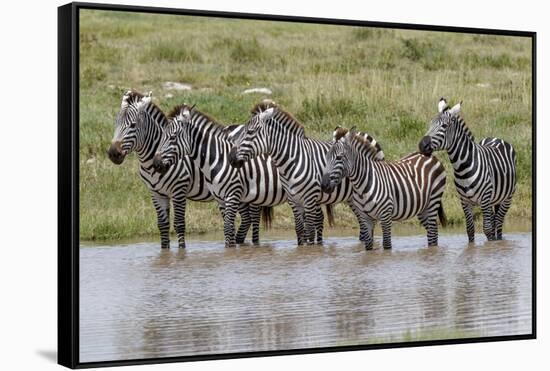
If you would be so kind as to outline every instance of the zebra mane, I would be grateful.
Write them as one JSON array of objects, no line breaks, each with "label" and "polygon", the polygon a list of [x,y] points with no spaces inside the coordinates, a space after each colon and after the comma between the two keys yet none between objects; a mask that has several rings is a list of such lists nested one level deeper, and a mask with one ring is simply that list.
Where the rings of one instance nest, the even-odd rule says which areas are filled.
[{"label": "zebra mane", "polygon": [[134,104],[140,101],[144,96],[144,95],[135,90],[129,90],[123,95],[122,102],[127,104],[129,105]]},{"label": "zebra mane", "polygon": [[294,129],[296,134],[301,137],[305,137],[305,130],[303,125],[290,113],[284,110],[279,107],[277,107],[273,116],[273,118],[283,116],[283,120],[279,119],[278,122],[289,128]]},{"label": "zebra mane", "polygon": [[475,138],[473,134],[460,113],[456,114],[451,113],[449,109],[447,108],[440,113],[440,115],[446,115],[451,119],[454,115],[457,119],[457,124],[461,127],[462,127],[465,133],[468,137],[470,140],[475,141]]},{"label": "zebra mane", "polygon": [[367,156],[376,161],[381,161],[385,160],[385,156],[383,151],[379,143],[372,136],[365,132],[357,132],[355,135],[355,139],[361,144],[361,148],[366,152]]},{"label": "zebra mane", "polygon": [[191,108],[192,107],[186,104],[181,104],[173,107],[169,112],[167,116],[168,119],[171,120],[176,117],[179,113],[185,109],[190,110]]},{"label": "zebra mane", "polygon": [[333,136],[335,142],[339,141],[342,138],[347,134],[348,130],[348,129],[339,126],[335,128]]},{"label": "zebra mane", "polygon": [[273,101],[268,99],[264,99],[263,101],[257,104],[250,110],[253,115],[257,115],[261,113],[270,108],[273,108],[275,112],[274,113],[272,119],[276,117],[284,116],[285,120],[277,120],[281,123],[288,127],[296,129],[296,133],[301,136],[305,137],[305,133],[303,125],[290,113],[281,108],[277,103]]},{"label": "zebra mane", "polygon": [[[152,107],[152,114],[150,114],[151,118],[155,117],[154,113],[158,114],[156,116],[157,120],[156,120],[161,127],[162,129],[168,123],[168,119],[166,115],[162,109],[157,106],[154,102],[150,101],[148,104]],[[138,106],[140,112],[144,112],[147,110],[144,108],[144,104],[143,106]]]},{"label": "zebra mane", "polygon": [[186,109],[190,111],[192,118],[199,117],[206,119],[209,122],[222,133],[228,135],[231,130],[231,126],[227,127],[219,123],[218,121],[208,114],[201,111],[196,108],[196,107],[185,104],[181,104],[176,106],[172,109],[168,115],[168,119],[171,120],[175,117],[181,112]]},{"label": "zebra mane", "polygon": [[279,106],[275,103],[277,102],[268,99],[264,99],[263,101],[258,103],[251,109],[250,113],[254,114],[258,114],[261,113],[270,108],[279,108]]},{"label": "zebra mane", "polygon": [[[140,102],[145,95],[135,90],[128,90],[124,95],[122,101],[122,105],[126,105],[126,107],[131,105],[137,107],[139,112],[141,109]],[[149,104],[152,106],[154,111],[158,112],[158,116],[156,116],[160,118],[160,125],[163,126],[167,124],[167,118],[163,110],[158,107],[152,100]]]},{"label": "zebra mane", "polygon": [[463,127],[466,134],[469,138],[470,140],[475,141],[475,138],[473,134],[468,126],[462,116],[458,115],[457,118],[458,124],[462,126]]}]

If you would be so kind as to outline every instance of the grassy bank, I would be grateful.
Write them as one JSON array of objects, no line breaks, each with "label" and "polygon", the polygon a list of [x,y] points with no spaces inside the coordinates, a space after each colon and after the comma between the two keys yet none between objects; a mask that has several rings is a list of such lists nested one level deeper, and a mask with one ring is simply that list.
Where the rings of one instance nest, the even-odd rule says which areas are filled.
[{"label": "grassy bank", "polygon": [[[147,190],[137,176],[137,160],[133,154],[120,167],[110,163],[105,153],[113,134],[113,123],[123,91],[132,88],[142,91],[152,90],[157,104],[166,111],[182,102],[192,103],[225,123],[244,122],[252,105],[265,97],[274,99],[301,120],[310,136],[329,139],[335,125],[356,126],[377,138],[389,159],[396,159],[417,149],[417,144],[435,113],[438,99],[443,95],[452,103],[462,99],[465,119],[477,138],[498,136],[512,143],[518,154],[518,190],[509,213],[511,217],[531,219],[531,40],[519,38],[303,24],[250,21],[82,10],[80,26],[81,77],[80,106],[80,182],[81,238],[86,240],[122,238],[157,235],[156,218]],[[186,231],[195,234],[222,227],[222,221],[214,204],[189,203]],[[437,156],[445,162],[450,174],[444,204],[450,223],[463,223],[463,215],[452,182],[452,172],[445,153]],[[290,209],[286,206],[276,209],[274,228],[293,228]],[[337,206],[337,225],[345,226],[356,225],[353,216],[347,207]],[[168,81],[191,84],[192,89],[187,91],[166,90],[162,85]],[[254,87],[268,87],[273,95],[242,94],[243,90]]]}]

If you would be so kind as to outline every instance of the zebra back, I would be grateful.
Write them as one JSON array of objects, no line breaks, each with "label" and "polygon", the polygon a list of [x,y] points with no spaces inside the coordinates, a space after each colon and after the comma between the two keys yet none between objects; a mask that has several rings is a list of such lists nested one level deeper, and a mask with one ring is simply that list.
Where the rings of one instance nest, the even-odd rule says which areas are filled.
[{"label": "zebra back", "polygon": [[[185,135],[190,147],[190,156],[200,167],[206,176],[206,180],[209,184],[212,192],[219,198],[223,199],[232,195],[237,191],[242,192],[242,202],[263,206],[272,206],[280,204],[287,199],[280,183],[277,169],[267,155],[262,155],[245,163],[242,169],[236,169],[229,162],[223,160],[230,157],[230,152],[235,140],[244,132],[244,125],[237,125],[223,126],[207,114],[186,105],[177,106],[169,115],[175,118],[172,122],[178,132],[183,136],[183,127],[187,126],[188,130]],[[266,222],[270,225],[270,219],[268,215],[264,214]],[[179,118],[183,113],[183,121]]]}]

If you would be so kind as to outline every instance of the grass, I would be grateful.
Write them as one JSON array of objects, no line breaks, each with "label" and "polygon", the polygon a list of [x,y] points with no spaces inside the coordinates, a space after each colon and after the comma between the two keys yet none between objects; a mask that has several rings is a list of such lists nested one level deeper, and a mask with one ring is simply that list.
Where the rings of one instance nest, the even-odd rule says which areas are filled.
[{"label": "grass", "polygon": [[[518,154],[518,188],[509,214],[510,218],[531,219],[531,159],[532,151],[531,92],[532,84],[530,38],[445,33],[227,19],[81,10],[80,32],[80,168],[81,238],[85,240],[115,239],[157,236],[156,218],[147,190],[137,175],[137,159],[132,154],[121,167],[110,163],[105,153],[113,134],[113,124],[123,92],[130,88],[145,91],[152,90],[157,104],[166,111],[176,104],[190,102],[225,123],[245,122],[251,107],[265,97],[273,98],[302,121],[309,136],[329,139],[335,125],[356,126],[377,138],[389,159],[396,159],[417,149],[417,144],[436,112],[437,102],[442,95],[452,104],[462,99],[465,120],[478,139],[487,136],[497,136],[513,144]],[[201,233],[223,227],[215,204],[189,202],[186,230],[190,233]],[[444,204],[450,224],[462,224],[463,217],[446,154],[438,153],[450,173]],[[274,228],[293,229],[290,209],[285,206],[276,209]],[[354,217],[347,207],[340,205],[336,207],[337,226],[355,226]],[[165,81],[188,83],[194,87],[189,91],[169,91],[162,88]],[[273,95],[242,94],[243,90],[252,87],[269,87]]]}]

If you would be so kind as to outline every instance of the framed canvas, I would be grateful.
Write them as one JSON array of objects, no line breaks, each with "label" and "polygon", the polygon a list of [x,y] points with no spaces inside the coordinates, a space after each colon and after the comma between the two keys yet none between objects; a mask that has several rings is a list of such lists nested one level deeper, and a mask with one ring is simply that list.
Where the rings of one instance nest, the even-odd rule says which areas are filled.
[{"label": "framed canvas", "polygon": [[58,198],[58,357],[60,365],[75,368],[511,340],[536,338],[536,149],[536,32],[467,28],[99,4],[71,3],[58,8]]}]

